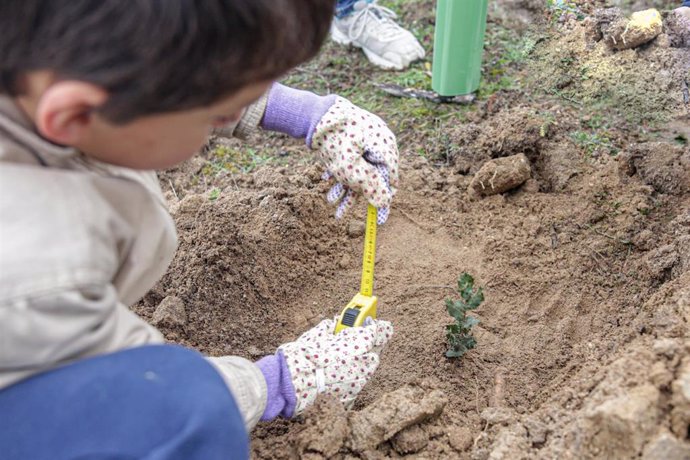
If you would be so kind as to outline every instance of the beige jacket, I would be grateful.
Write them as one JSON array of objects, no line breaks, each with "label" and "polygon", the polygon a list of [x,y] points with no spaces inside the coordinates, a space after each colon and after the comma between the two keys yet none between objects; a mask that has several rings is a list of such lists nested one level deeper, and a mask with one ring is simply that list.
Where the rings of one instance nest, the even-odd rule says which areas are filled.
[{"label": "beige jacket", "polygon": [[[0,95],[0,389],[34,374],[83,358],[140,345],[164,342],[161,333],[127,308],[139,299],[162,277],[173,257],[178,242],[174,223],[167,210],[155,173],[116,167],[90,160],[73,149],[60,147],[45,141],[34,132],[31,124],[9,98]],[[256,424],[266,405],[266,383],[259,369],[249,361],[238,357],[209,358],[223,376],[243,415],[248,430]],[[227,129],[234,134],[243,134],[257,127],[266,105],[264,97],[248,109],[239,124]]]}]

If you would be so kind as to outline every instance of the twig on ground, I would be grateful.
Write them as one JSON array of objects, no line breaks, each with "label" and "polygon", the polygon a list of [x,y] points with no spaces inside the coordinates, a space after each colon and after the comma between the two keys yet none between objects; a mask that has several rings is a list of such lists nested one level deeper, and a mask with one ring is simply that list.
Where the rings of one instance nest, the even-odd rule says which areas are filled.
[{"label": "twig on ground", "polygon": [[483,436],[486,432],[488,428],[489,424],[488,420],[487,422],[486,420],[485,425],[481,433],[476,437],[475,438],[473,444],[473,448],[476,448],[479,441]]},{"label": "twig on ground", "polygon": [[478,415],[480,415],[479,400],[479,383],[478,379],[475,374],[474,378],[475,380],[475,403],[477,414]]},{"label": "twig on ground", "polygon": [[374,83],[373,86],[388,94],[397,97],[403,97],[426,100],[436,103],[451,103],[464,105],[468,105],[474,102],[476,96],[474,93],[465,95],[455,96],[442,96],[432,91],[414,88],[406,88],[396,84]]},{"label": "twig on ground", "polygon": [[620,243],[624,245],[630,245],[633,243],[629,240],[626,240],[617,238],[613,236],[607,234],[599,230],[590,227],[595,233],[599,235]]},{"label": "twig on ground", "polygon": [[503,372],[500,368],[496,373],[494,377],[494,382],[493,407],[499,407],[503,405],[504,397],[505,378],[504,377]]},{"label": "twig on ground", "polygon": [[172,191],[177,200],[180,201],[180,199],[172,182],[171,179],[168,178],[168,181]]},{"label": "twig on ground", "polygon": [[236,181],[234,174],[233,175],[232,171],[229,171],[230,176],[236,191],[239,191],[239,188]]},{"label": "twig on ground", "polygon": [[599,230],[588,224],[582,225],[576,224],[578,228],[585,228],[594,232],[599,235],[607,238],[617,242],[624,245],[628,246],[634,244],[630,240],[617,238]]},{"label": "twig on ground", "polygon": [[551,226],[551,248],[554,249],[558,247],[559,243],[558,235],[556,227],[553,223]]},{"label": "twig on ground", "polygon": [[557,90],[553,89],[555,90],[547,91],[547,93],[563,99],[574,104],[579,107],[584,106],[581,102],[571,98],[565,95],[561,92]]},{"label": "twig on ground", "polygon": [[621,270],[621,274],[625,269],[627,264],[627,262],[632,251],[632,245],[628,245],[626,256],[623,262]]}]

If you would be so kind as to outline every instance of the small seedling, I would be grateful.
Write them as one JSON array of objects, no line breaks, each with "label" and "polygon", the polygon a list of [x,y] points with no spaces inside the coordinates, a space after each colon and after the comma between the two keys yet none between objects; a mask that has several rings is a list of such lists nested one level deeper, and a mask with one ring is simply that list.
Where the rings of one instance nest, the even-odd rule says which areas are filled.
[{"label": "small seedling", "polygon": [[550,135],[552,127],[558,125],[558,123],[555,115],[549,112],[546,112],[540,115],[543,122],[540,127],[539,131],[540,137],[544,138]]},{"label": "small seedling", "polygon": [[569,16],[581,21],[585,19],[585,15],[578,7],[574,1],[560,0],[547,0],[547,10],[552,14],[552,22],[561,22]]},{"label": "small seedling", "polygon": [[575,144],[583,149],[586,157],[596,157],[605,152],[612,156],[616,156],[619,152],[617,147],[614,145],[607,132],[602,130],[598,130],[593,132],[580,131],[578,130],[570,134],[571,139]]},{"label": "small seedling", "polygon": [[209,200],[212,201],[213,201],[217,200],[220,195],[221,191],[219,190],[221,189],[215,188],[211,190],[209,194]]},{"label": "small seedling", "polygon": [[461,357],[469,350],[476,346],[476,341],[471,332],[472,327],[478,324],[479,320],[474,317],[465,315],[468,311],[476,309],[484,301],[484,297],[481,286],[475,290],[473,277],[467,273],[463,273],[458,280],[458,292],[460,296],[459,300],[446,299],[446,308],[449,314],[455,319],[454,323],[450,324],[446,326],[446,335],[448,342],[449,348],[446,352],[446,357],[453,358]]}]

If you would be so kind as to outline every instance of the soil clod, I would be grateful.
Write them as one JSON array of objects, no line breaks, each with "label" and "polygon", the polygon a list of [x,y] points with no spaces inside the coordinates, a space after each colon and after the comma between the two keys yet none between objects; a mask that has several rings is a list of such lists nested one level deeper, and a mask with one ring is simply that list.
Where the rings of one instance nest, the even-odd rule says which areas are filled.
[{"label": "soil clod", "polygon": [[408,385],[385,395],[373,403],[361,410],[352,414],[350,418],[352,437],[348,446],[355,451],[365,451],[374,448],[383,442],[391,438],[403,429],[439,415],[448,401],[446,395],[440,390],[429,390],[416,386]]},{"label": "soil clod", "polygon": [[429,437],[425,430],[417,425],[411,427],[400,432],[392,438],[392,445],[396,452],[403,455],[408,454],[415,453],[421,450],[427,446],[429,442]]},{"label": "soil clod", "polygon": [[681,442],[666,430],[662,430],[658,436],[648,443],[643,452],[642,456],[642,460],[685,460],[690,459],[690,446],[686,443]]},{"label": "soil clod", "polygon": [[152,320],[152,324],[158,326],[168,327],[172,328],[176,326],[185,326],[187,320],[187,316],[185,306],[183,302],[180,298],[173,296],[168,296],[163,299],[154,312]]},{"label": "soil clod", "polygon": [[473,437],[471,432],[469,428],[460,426],[449,426],[447,434],[449,443],[452,448],[459,452],[463,452],[469,449],[472,445],[473,441]]},{"label": "soil clod", "polygon": [[[310,454],[317,458],[329,458],[336,454],[341,448],[350,434],[350,429],[346,412],[341,403],[334,398],[319,398],[319,400],[305,415],[305,427],[297,436],[296,450],[300,457]],[[317,413],[317,416],[309,416]]]},{"label": "soil clod", "polygon": [[619,17],[610,24],[603,33],[603,39],[608,45],[617,50],[622,50],[634,48],[646,43],[657,37],[663,30],[661,15],[656,9],[647,9],[649,10],[639,11],[634,13],[628,18]]},{"label": "soil clod", "polygon": [[524,154],[520,154],[507,157],[491,160],[483,165],[474,177],[470,185],[471,189],[478,194],[487,196],[502,193],[517,187],[521,185],[530,178],[531,173],[529,161]]},{"label": "soil clod", "polygon": [[644,444],[646,437],[654,433],[658,426],[660,393],[657,388],[649,384],[644,384],[628,391],[619,397],[608,400],[588,414],[583,434],[589,453],[600,458],[626,457],[630,458],[639,454]]}]

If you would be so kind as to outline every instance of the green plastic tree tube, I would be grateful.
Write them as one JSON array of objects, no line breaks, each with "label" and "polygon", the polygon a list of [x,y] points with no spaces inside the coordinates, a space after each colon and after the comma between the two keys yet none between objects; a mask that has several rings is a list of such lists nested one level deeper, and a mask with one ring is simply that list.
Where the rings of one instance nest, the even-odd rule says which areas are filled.
[{"label": "green plastic tree tube", "polygon": [[469,94],[478,89],[481,75],[481,65],[486,22],[488,0],[437,0],[437,4],[432,75],[432,89],[441,96],[455,96]]}]

